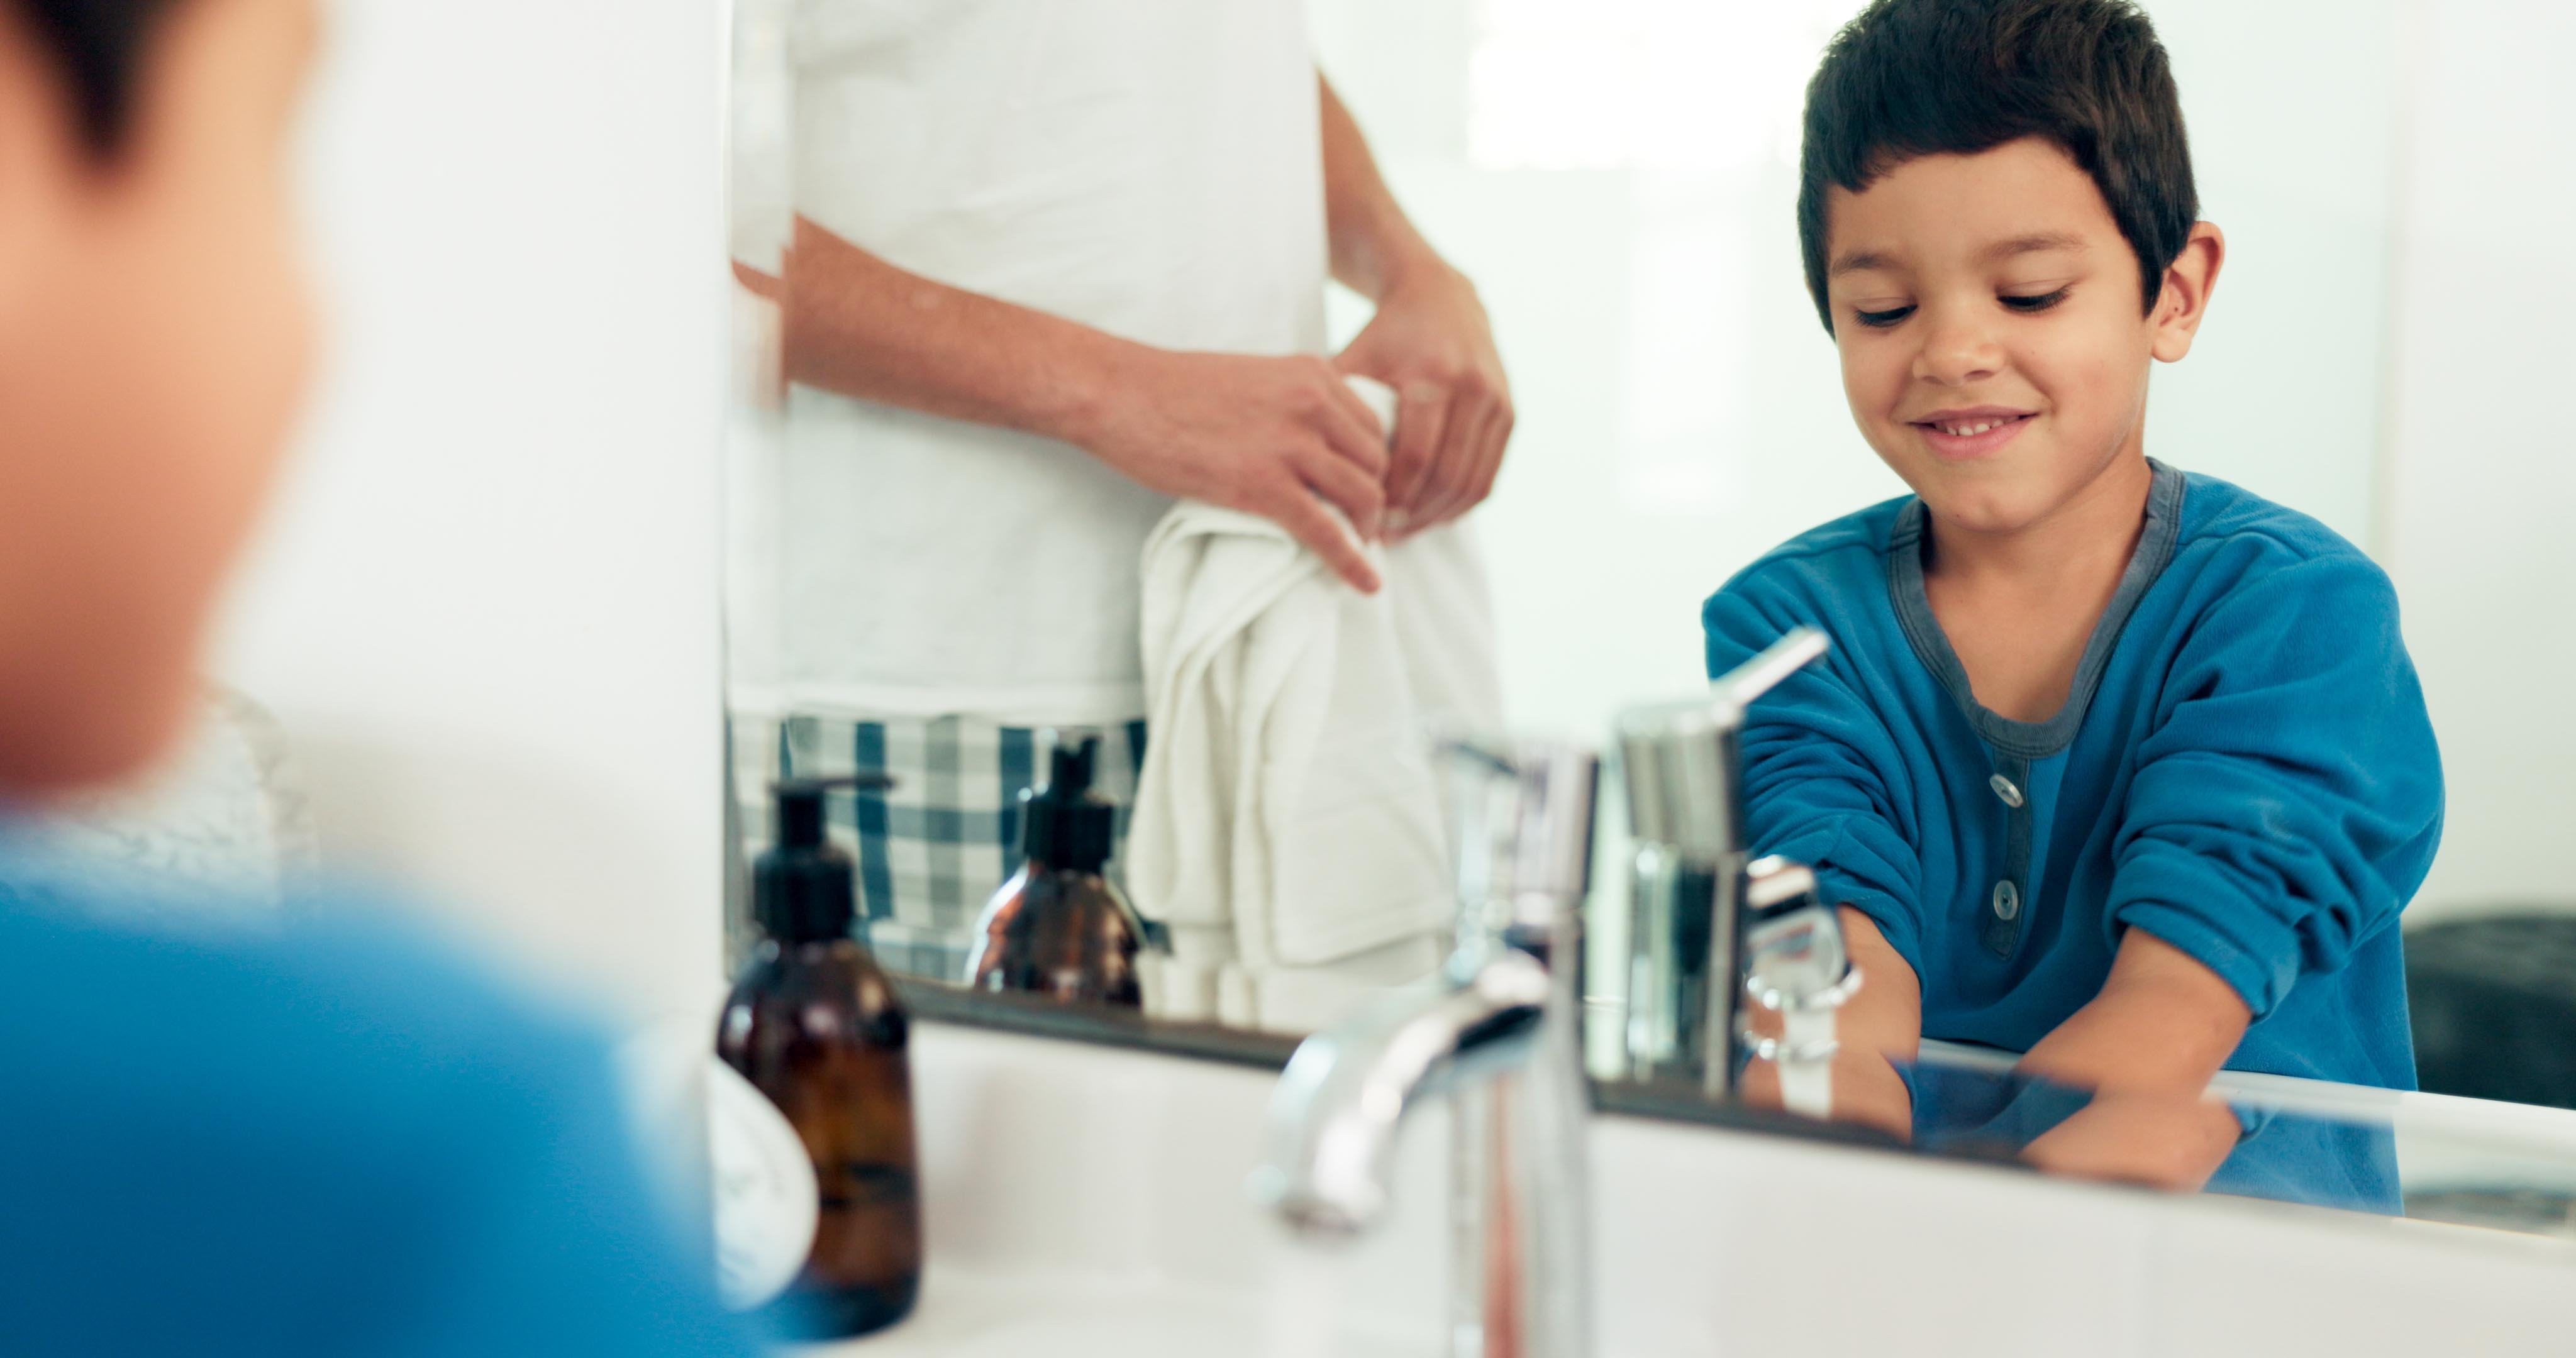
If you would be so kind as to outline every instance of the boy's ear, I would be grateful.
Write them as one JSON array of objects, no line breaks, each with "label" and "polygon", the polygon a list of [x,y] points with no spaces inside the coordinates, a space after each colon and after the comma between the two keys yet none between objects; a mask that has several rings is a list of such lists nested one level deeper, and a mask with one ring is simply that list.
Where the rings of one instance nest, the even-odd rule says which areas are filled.
[{"label": "boy's ear", "polygon": [[2179,255],[2166,270],[2160,295],[2149,317],[2154,358],[2173,363],[2186,356],[2206,312],[2225,258],[2224,234],[2213,223],[2197,222]]}]

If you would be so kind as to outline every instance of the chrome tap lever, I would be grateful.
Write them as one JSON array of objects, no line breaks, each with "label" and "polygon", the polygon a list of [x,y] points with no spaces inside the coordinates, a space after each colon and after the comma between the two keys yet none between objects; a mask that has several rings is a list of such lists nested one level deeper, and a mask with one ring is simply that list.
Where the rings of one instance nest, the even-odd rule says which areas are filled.
[{"label": "chrome tap lever", "polygon": [[1743,1055],[1738,1043],[1744,874],[1750,850],[1742,785],[1742,732],[1749,704],[1830,648],[1823,632],[1803,626],[1713,683],[1707,697],[1630,709],[1620,720],[1621,749],[1637,850],[1633,868],[1628,1050],[1632,1072],[1642,1076],[1665,1075],[1698,1083],[1714,1098],[1730,1090]]},{"label": "chrome tap lever", "polygon": [[1798,626],[1765,650],[1712,683],[1712,694],[1733,710],[1733,725],[1740,727],[1742,712],[1753,702],[1806,665],[1825,655],[1831,649],[1828,637],[1819,628]]},{"label": "chrome tap lever", "polygon": [[1470,740],[1448,740],[1440,748],[1456,853],[1454,864],[1460,913],[1456,944],[1463,952],[1510,944],[1535,952],[1580,933],[1580,903],[1588,891],[1599,760],[1592,752],[1569,745],[1535,742],[1513,746]]}]

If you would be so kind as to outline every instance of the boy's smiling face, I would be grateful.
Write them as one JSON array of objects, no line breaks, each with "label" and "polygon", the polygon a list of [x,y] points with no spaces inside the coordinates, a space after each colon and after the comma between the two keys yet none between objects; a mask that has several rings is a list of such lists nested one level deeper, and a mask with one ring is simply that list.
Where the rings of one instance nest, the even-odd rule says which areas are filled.
[{"label": "boy's smiling face", "polygon": [[2044,523],[2122,467],[2141,459],[2149,359],[2176,361],[2188,352],[2224,249],[2216,229],[2204,223],[2165,277],[2158,303],[2143,316],[2138,260],[2093,181],[2064,149],[2041,138],[2024,138],[1973,155],[1926,155],[1901,163],[1857,193],[1834,187],[1828,204],[1827,290],[1848,400],[1863,434],[1884,461],[1921,496],[1942,526],[2004,536]]}]

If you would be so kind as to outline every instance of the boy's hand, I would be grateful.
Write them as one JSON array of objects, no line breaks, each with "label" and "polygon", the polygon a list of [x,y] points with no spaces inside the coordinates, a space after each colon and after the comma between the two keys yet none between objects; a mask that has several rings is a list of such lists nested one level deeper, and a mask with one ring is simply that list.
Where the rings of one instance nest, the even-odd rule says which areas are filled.
[{"label": "boy's hand", "polygon": [[1456,518],[1482,502],[1492,490],[1515,419],[1509,389],[1484,308],[1466,276],[1432,258],[1407,271],[1380,296],[1374,319],[1333,362],[1341,371],[1376,378],[1398,392],[1399,407],[1393,459],[1385,484],[1389,536],[1398,538]]},{"label": "boy's hand", "polygon": [[2196,1101],[2241,1041],[2252,1019],[2248,1007],[2227,983],[2197,959],[2141,928],[2130,928],[2123,934],[2108,978],[2099,994],[2031,1049],[2018,1065],[2023,1071],[2082,1089],[2146,1091]]},{"label": "boy's hand", "polygon": [[2045,1172],[2071,1177],[2133,1183],[2179,1191],[2197,1191],[2237,1145],[2242,1128],[2234,1113],[2223,1103],[2163,1093],[2104,1090],[2085,1108],[2033,1141],[2023,1150],[2024,1159]]},{"label": "boy's hand", "polygon": [[2048,1172],[2196,1190],[2233,1149],[2242,1128],[2227,1106],[2205,1099],[2208,1084],[2244,1036],[2252,1015],[2229,985],[2193,957],[2141,928],[2125,931],[2102,992],[2030,1050],[2019,1064],[2028,1073],[2096,1092],[2093,1103],[2026,1147],[2023,1158]]},{"label": "boy's hand", "polygon": [[[1914,1061],[1919,1049],[1921,1021],[1919,979],[1869,916],[1846,904],[1838,909],[1848,955],[1862,983],[1837,1015],[1838,1050],[1832,1060],[1832,1121],[1870,1125],[1910,1143],[1913,1129],[1913,1098],[1895,1063]],[[1777,1066],[1758,1059],[1747,1063],[1739,1095],[1755,1106],[1778,1108],[1782,1103]],[[1775,1038],[1782,1034],[1781,1015],[1749,1005],[1747,1014],[1757,1035]]]},{"label": "boy's hand", "polygon": [[[1875,1050],[1845,1044],[1831,1060],[1832,1100],[1829,1121],[1870,1126],[1908,1144],[1913,1138],[1913,1100],[1905,1081],[1887,1056]],[[1773,1062],[1757,1058],[1747,1061],[1738,1091],[1743,1101],[1754,1107],[1777,1109],[1784,1107],[1778,1066]],[[1767,1023],[1757,1017],[1756,1026],[1766,1036],[1778,1036],[1778,1016],[1770,1015]]]}]

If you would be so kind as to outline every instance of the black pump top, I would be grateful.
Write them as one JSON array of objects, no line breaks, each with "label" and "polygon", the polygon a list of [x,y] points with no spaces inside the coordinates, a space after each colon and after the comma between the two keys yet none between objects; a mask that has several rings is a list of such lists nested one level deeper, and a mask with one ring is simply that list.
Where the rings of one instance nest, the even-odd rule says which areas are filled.
[{"label": "black pump top", "polygon": [[811,942],[848,936],[855,916],[855,876],[851,857],[826,841],[824,807],[827,792],[848,789],[882,790],[893,785],[884,775],[863,774],[844,777],[784,780],[774,785],[776,842],[758,858],[754,871],[754,918],[764,932],[783,943]]},{"label": "black pump top", "polygon": [[1025,857],[1054,869],[1099,873],[1108,860],[1113,848],[1115,805],[1092,790],[1100,742],[1097,736],[1084,736],[1076,745],[1057,744],[1052,752],[1050,781],[1044,789],[1023,793]]}]

